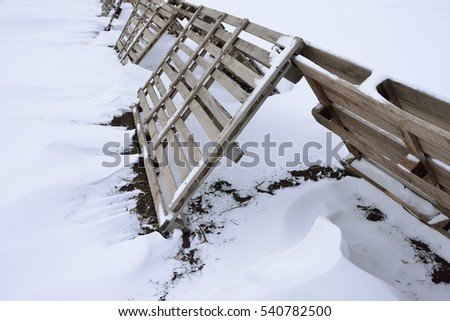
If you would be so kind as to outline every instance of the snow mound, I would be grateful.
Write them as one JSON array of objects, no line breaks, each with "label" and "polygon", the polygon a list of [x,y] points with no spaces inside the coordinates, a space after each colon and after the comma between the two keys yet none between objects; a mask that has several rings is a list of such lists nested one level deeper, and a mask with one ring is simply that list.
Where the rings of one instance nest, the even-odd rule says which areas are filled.
[{"label": "snow mound", "polygon": [[302,299],[317,300],[368,300],[405,299],[405,296],[391,286],[357,267],[346,258],[349,252],[345,241],[339,228],[324,217],[318,217],[305,239],[285,251],[264,257],[256,264],[246,270],[242,279],[234,282],[211,293],[208,299],[215,299],[274,300],[298,300]]}]

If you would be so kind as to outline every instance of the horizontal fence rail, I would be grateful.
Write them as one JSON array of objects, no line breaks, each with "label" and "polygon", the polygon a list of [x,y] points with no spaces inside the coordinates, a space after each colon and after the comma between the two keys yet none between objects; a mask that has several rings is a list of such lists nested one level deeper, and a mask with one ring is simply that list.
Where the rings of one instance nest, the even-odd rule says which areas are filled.
[{"label": "horizontal fence rail", "polygon": [[[373,85],[375,94],[359,89],[362,83],[371,83],[372,70],[326,52],[304,42],[301,38],[282,34],[251,22],[213,9],[180,1],[134,0],[134,9],[115,46],[122,63],[140,63],[164,34],[171,33],[178,36],[161,63],[138,92],[139,101],[133,110],[139,140],[144,149],[145,165],[160,224],[163,230],[186,225],[181,211],[223,155],[238,162],[243,153],[234,141],[267,97],[278,93],[277,84],[284,78],[295,84],[304,76],[320,103],[311,112],[318,122],[341,137],[354,158],[345,162],[346,167],[383,190],[427,224],[448,236],[450,225],[450,104],[391,79]],[[420,196],[432,203],[445,218],[437,224],[433,223],[433,218],[425,215],[352,166],[354,159],[364,159],[381,169]],[[207,153],[195,145],[199,135],[205,137],[213,146]],[[217,89],[225,90],[234,100],[234,104],[223,103]]]},{"label": "horizontal fence rail", "polygon": [[[365,81],[370,81],[371,72],[365,68],[306,45],[294,62],[304,75],[317,97],[320,103],[312,112],[317,121],[340,136],[344,140],[356,159],[364,158],[399,181],[417,194],[434,204],[441,213],[450,218],[450,130],[450,104],[390,79],[385,80],[374,86],[378,95],[369,95],[357,88]],[[409,204],[401,204],[407,207],[420,219],[427,224],[432,219],[422,214]],[[447,219],[433,227],[443,232],[448,229],[449,220]],[[350,161],[345,165],[362,176],[365,176],[352,166]]]}]

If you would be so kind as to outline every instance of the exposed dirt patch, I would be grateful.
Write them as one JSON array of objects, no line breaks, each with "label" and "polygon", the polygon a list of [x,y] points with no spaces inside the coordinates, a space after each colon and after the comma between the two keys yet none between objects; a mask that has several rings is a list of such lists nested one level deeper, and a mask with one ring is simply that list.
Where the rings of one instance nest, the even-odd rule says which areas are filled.
[{"label": "exposed dirt patch", "polygon": [[311,180],[315,182],[319,180],[328,178],[340,180],[343,177],[347,176],[349,174],[343,169],[335,169],[331,167],[325,166],[314,166],[304,170],[295,170],[289,172],[290,177],[285,178],[275,182],[269,184],[266,189],[259,188],[261,184],[256,186],[256,190],[261,193],[266,193],[271,195],[275,195],[275,191],[285,188],[293,187],[298,186],[303,182]]},{"label": "exposed dirt patch", "polygon": [[135,197],[136,201],[136,206],[134,210],[138,217],[140,224],[141,229],[140,234],[143,235],[151,233],[155,231],[159,231],[155,208],[146,175],[142,159],[140,159],[138,163],[134,164],[132,169],[136,176],[118,191],[122,192],[138,190],[141,192]]},{"label": "exposed dirt patch", "polygon": [[213,210],[213,206],[210,200],[212,196],[219,195],[227,195],[231,196],[235,203],[239,204],[241,206],[246,206],[253,197],[252,195],[243,195],[228,182],[223,180],[216,180],[209,185],[207,189],[198,196],[194,198],[188,203],[188,207],[187,212],[191,214],[208,214]]},{"label": "exposed dirt patch", "polygon": [[124,127],[128,130],[136,129],[135,128],[133,113],[131,112],[126,112],[121,115],[115,116],[107,125],[115,127]]},{"label": "exposed dirt patch", "polygon": [[358,210],[359,210],[364,213],[366,219],[373,222],[378,222],[385,221],[387,218],[386,214],[385,214],[380,210],[372,205],[368,206],[361,205],[357,205]]},{"label": "exposed dirt patch", "polygon": [[232,197],[237,203],[244,204],[251,200],[254,197],[250,195],[246,195],[242,196],[236,189],[232,188],[232,186],[229,182],[222,180],[217,180],[217,181],[213,183],[210,187],[210,193],[215,193],[216,191],[220,191],[224,193],[232,196]]},{"label": "exposed dirt patch", "polygon": [[154,284],[162,290],[157,295],[159,301],[166,301],[166,300],[171,288],[173,288],[182,280],[196,274],[201,272],[205,265],[200,256],[199,251],[193,241],[198,241],[196,232],[184,231],[182,238],[183,242],[178,252],[174,258],[181,263],[172,273],[172,276],[170,280],[161,284],[159,282]]},{"label": "exposed dirt patch", "polygon": [[212,204],[208,203],[205,203],[202,196],[201,195],[191,199],[191,200],[188,204],[188,211],[192,213],[202,214],[206,214],[209,213],[212,208]]},{"label": "exposed dirt patch", "polygon": [[[125,185],[119,189],[120,192],[128,192],[138,190],[141,192],[135,199],[137,204],[134,210],[138,217],[140,224],[141,230],[140,234],[144,235],[155,231],[159,231],[157,218],[151,193],[144,166],[143,159],[139,157],[139,161],[133,165],[132,169],[135,174],[135,177]],[[134,129],[134,118],[130,111],[119,116],[114,117],[108,125],[121,127],[125,127],[129,130]],[[137,135],[134,135],[131,143],[126,150],[123,151],[123,155],[139,154],[140,153]]]},{"label": "exposed dirt patch", "polygon": [[417,260],[421,263],[425,265],[429,268],[429,273],[432,280],[435,284],[450,284],[450,263],[440,256],[437,253],[430,249],[430,246],[422,241],[417,239],[408,238],[408,240],[415,252]]}]

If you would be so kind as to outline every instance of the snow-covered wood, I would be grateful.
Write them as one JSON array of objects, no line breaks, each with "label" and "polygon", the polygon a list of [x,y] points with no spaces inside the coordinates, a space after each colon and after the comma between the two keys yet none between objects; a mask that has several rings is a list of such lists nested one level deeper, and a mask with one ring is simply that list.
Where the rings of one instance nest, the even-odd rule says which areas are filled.
[{"label": "snow-covered wood", "polygon": [[[297,82],[301,79],[301,72],[289,61],[299,51],[303,42],[300,38],[286,36],[240,18],[208,8],[187,3],[183,3],[172,9],[177,10],[179,18],[185,17],[189,19],[165,57],[139,92],[140,105],[143,111],[141,121],[142,125],[147,125],[154,163],[162,166],[156,171],[153,167],[153,177],[161,176],[150,184],[156,184],[165,205],[171,209],[166,214],[174,222],[184,207],[217,162],[224,156],[238,162],[243,154],[234,141],[264,100],[276,91],[276,85],[284,77]],[[156,8],[145,24],[138,21],[132,22],[137,13],[132,14],[125,29],[135,26],[135,32],[131,31],[125,32],[121,38],[134,39],[127,44],[122,40],[118,40],[118,46],[128,47],[124,53],[119,53],[125,63],[139,47],[139,38],[146,33],[141,30],[154,24],[149,22],[155,16],[161,6]],[[214,96],[210,90],[217,84],[230,93],[241,107],[236,114]],[[132,62],[138,63],[176,19],[174,14],[164,26],[160,20],[158,34],[142,48]],[[213,145],[212,150],[202,150],[195,144],[195,138],[199,135],[191,123],[194,118]],[[241,38],[244,33],[251,34],[271,43],[276,49],[268,47],[264,48]],[[168,154],[171,149],[175,149],[183,165],[174,165]],[[160,220],[160,225],[170,230],[172,224],[166,225],[167,219]],[[183,150],[184,143],[188,145],[188,151]],[[145,11],[142,16],[149,15],[150,11]],[[235,121],[238,113],[240,121]],[[227,25],[233,31],[227,31]],[[264,72],[260,66],[268,69]],[[176,101],[181,98],[183,103]]]},{"label": "snow-covered wood", "polygon": [[[306,45],[294,62],[303,73],[322,106],[313,110],[313,115],[317,121],[339,135],[345,141],[350,152],[358,158],[364,158],[393,176],[412,190],[434,204],[440,212],[450,217],[450,201],[449,188],[450,172],[442,168],[437,168],[435,160],[448,165],[450,152],[450,134],[448,127],[449,104],[436,98],[392,80],[387,80],[372,86],[371,71],[358,65],[308,45]],[[428,223],[424,215],[415,215]],[[409,209],[415,213],[419,212],[408,204]],[[411,155],[419,162],[410,162]],[[431,225],[442,232],[441,226]],[[367,90],[371,85],[373,90]]]}]

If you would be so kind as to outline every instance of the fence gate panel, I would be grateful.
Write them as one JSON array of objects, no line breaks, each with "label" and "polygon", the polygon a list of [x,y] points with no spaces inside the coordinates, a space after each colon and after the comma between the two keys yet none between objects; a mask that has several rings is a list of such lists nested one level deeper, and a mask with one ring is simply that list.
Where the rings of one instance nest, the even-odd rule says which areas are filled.
[{"label": "fence gate panel", "polygon": [[[182,12],[189,20],[166,56],[143,87],[139,91],[139,104],[135,107],[134,112],[139,139],[143,149],[146,169],[154,198],[160,226],[165,230],[173,228],[174,224],[184,225],[181,211],[217,163],[225,156],[237,162],[243,154],[235,142],[237,137],[267,97],[278,92],[276,86],[283,77],[297,83],[301,78],[301,72],[291,63],[291,59],[301,48],[304,42],[299,38],[280,34],[242,19],[201,6],[194,11]],[[256,45],[247,39],[256,37],[267,46]],[[223,93],[232,98],[232,102],[225,104],[221,103]]]}]

